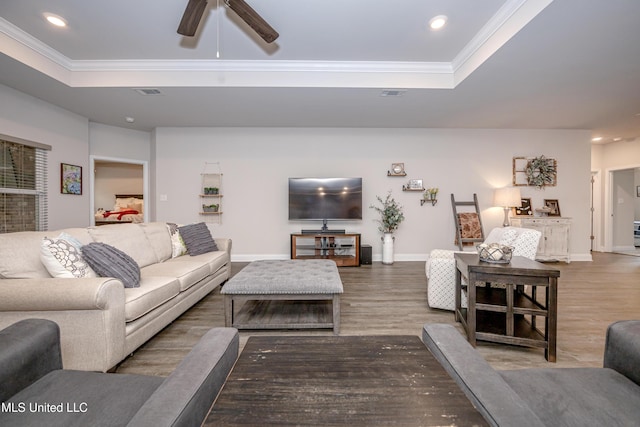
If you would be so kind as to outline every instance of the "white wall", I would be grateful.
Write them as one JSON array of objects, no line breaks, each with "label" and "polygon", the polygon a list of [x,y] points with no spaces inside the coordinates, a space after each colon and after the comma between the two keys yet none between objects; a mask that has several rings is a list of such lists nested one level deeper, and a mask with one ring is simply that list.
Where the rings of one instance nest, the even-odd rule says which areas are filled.
[{"label": "white wall", "polygon": [[90,154],[94,156],[112,158],[122,158],[131,160],[150,161],[150,146],[151,136],[149,132],[140,131],[122,128],[91,122],[89,125],[89,134]]},{"label": "white wall", "polygon": [[[88,140],[88,119],[12,89],[0,84],[0,133],[53,146],[48,156],[49,229],[53,230],[63,228],[89,225],[88,166],[89,153]],[[83,195],[60,194],[60,163],[67,163],[83,167]]]},{"label": "white wall", "polygon": [[[471,199],[474,192],[478,194],[486,231],[502,224],[503,210],[492,206],[493,188],[511,185],[513,156],[546,156],[558,160],[558,185],[542,190],[521,186],[523,196],[532,198],[533,207],[541,207],[545,198],[558,199],[563,216],[573,218],[571,249],[573,259],[590,260],[590,201],[590,133],[585,131],[402,129],[401,129],[243,128],[160,128],[155,131],[152,145],[155,158],[156,197],[166,196],[166,201],[158,201],[156,219],[186,223],[203,220],[199,215],[200,174],[206,162],[220,162],[224,175],[223,224],[213,226],[215,235],[233,237],[233,260],[289,257],[289,234],[315,225],[287,221],[287,178],[307,176],[363,176],[364,215],[362,221],[331,225],[362,234],[362,242],[373,245],[374,259],[380,259],[381,245],[374,211],[366,207],[391,189],[397,201],[404,205],[406,220],[396,233],[396,260],[425,259],[430,250],[436,248],[454,248],[454,226],[450,198],[451,192],[459,199]],[[402,192],[402,185],[409,179],[422,179],[426,187],[440,187],[439,202],[436,206],[419,204],[420,193]],[[393,162],[403,162],[408,175],[404,178],[386,177]]]}]

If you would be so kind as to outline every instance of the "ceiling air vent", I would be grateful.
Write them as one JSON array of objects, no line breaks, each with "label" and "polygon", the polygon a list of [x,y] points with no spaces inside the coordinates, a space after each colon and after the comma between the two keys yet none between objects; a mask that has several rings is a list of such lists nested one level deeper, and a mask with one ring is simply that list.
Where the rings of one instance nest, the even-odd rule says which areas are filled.
[{"label": "ceiling air vent", "polygon": [[155,88],[136,88],[135,91],[144,96],[161,95],[162,95],[162,93],[159,89]]},{"label": "ceiling air vent", "polygon": [[400,97],[404,95],[407,91],[406,89],[386,89],[381,92],[380,96],[385,97]]}]

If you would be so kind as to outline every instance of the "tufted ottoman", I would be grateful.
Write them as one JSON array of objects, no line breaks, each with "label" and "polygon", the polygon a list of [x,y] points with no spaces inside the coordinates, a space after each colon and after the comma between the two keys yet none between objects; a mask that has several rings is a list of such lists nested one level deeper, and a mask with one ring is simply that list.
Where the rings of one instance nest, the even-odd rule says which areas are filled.
[{"label": "tufted ottoman", "polygon": [[[239,329],[269,329],[332,328],[335,335],[339,334],[340,320],[340,295],[344,290],[335,262],[330,260],[317,260],[262,260],[252,262],[231,278],[223,287],[221,291],[225,300],[225,325]],[[251,301],[268,302],[259,307],[254,306],[237,315],[234,304],[238,301]],[[332,311],[328,317],[323,315],[323,307],[311,302],[331,302]],[[259,322],[249,320],[252,310],[254,314],[261,314]],[[289,320],[284,319],[282,311],[289,311],[291,315]],[[278,306],[270,303],[277,301],[285,303]],[[310,302],[306,306],[300,302]],[[285,309],[278,312],[278,308]]]}]

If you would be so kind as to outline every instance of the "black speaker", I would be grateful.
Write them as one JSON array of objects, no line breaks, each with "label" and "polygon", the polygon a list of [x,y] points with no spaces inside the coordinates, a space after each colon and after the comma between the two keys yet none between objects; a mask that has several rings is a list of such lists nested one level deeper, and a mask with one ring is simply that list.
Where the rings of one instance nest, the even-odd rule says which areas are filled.
[{"label": "black speaker", "polygon": [[371,245],[363,244],[360,249],[360,261],[361,265],[371,265],[372,263],[372,247]]}]

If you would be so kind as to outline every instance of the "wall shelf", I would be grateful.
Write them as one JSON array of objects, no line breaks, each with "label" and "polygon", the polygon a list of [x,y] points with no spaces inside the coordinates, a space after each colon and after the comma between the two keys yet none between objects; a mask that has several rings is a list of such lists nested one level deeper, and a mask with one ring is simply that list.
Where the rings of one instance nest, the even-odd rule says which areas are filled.
[{"label": "wall shelf", "polygon": [[[205,163],[204,169],[201,175],[201,187],[199,197],[202,206],[199,215],[209,218],[209,222],[221,224],[222,212],[222,200],[223,196],[222,191],[222,180],[223,174],[221,173],[219,163]],[[217,209],[215,210],[210,210],[209,205],[216,205]]]}]

